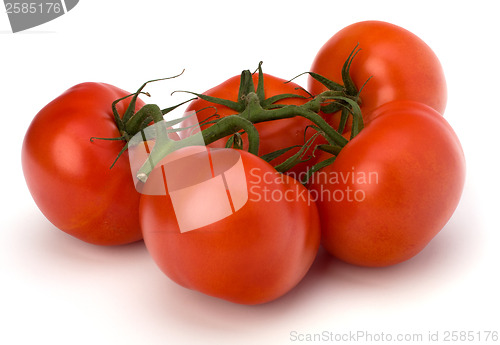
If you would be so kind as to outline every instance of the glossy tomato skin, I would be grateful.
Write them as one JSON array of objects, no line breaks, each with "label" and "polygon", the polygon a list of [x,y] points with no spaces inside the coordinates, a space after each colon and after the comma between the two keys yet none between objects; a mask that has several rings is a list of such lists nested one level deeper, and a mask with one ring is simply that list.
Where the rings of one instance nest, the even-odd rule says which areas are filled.
[{"label": "glossy tomato skin", "polygon": [[[93,137],[114,138],[121,137],[112,114],[111,105],[114,100],[130,94],[114,86],[102,83],[83,83],[70,88],[43,108],[34,118],[25,136],[22,149],[22,165],[25,179],[34,201],[47,219],[59,229],[85,242],[101,245],[115,245],[128,243],[140,240],[142,236],[139,225],[138,210],[140,194],[136,191],[131,174],[127,151],[123,154],[111,170],[111,165],[124,145],[124,141],[89,140]],[[123,114],[128,104],[128,99],[117,104],[118,113]],[[143,105],[142,101],[138,100],[137,110]]]},{"label": "glossy tomato skin", "polygon": [[[314,134],[314,130],[308,130],[305,137],[304,135],[306,127],[312,125],[311,121],[299,116],[290,118],[270,121],[255,124],[256,129],[258,130],[260,139],[259,156],[267,154],[278,150],[296,145],[303,145]],[[275,103],[279,104],[286,104],[301,105],[310,100],[310,97],[298,84],[291,82],[285,84],[286,80],[264,73],[264,81],[265,99],[280,94],[295,94],[306,98],[288,98]],[[186,111],[197,111],[197,118],[199,122],[203,121],[215,114],[214,105],[217,109],[217,114],[223,117],[235,114],[235,111],[225,106],[214,104],[198,98],[190,103]],[[231,78],[203,93],[205,95],[237,101],[240,81],[240,75]],[[305,163],[299,164],[295,167],[291,171],[297,174],[301,173],[314,164],[314,158]],[[270,162],[274,166],[283,162],[289,157],[298,152],[299,148],[290,150],[288,153]],[[227,141],[227,137],[209,145],[210,147],[219,148],[224,148]],[[257,85],[259,79],[258,74],[253,74],[254,85]],[[244,149],[248,148],[246,135],[243,135]],[[200,128],[206,128],[206,125]],[[188,120],[187,125],[191,122]]]},{"label": "glossy tomato skin", "polygon": [[[142,195],[140,206],[140,218],[146,246],[159,268],[171,279],[184,287],[236,303],[251,305],[269,302],[285,294],[298,284],[310,267],[316,255],[320,240],[319,220],[315,203],[308,199],[308,190],[291,177],[279,174],[265,161],[245,151],[240,151],[247,186],[239,185],[248,192],[248,199],[244,206],[225,218],[194,230],[181,232],[170,195]],[[193,209],[192,217],[203,217],[202,212],[191,205],[201,202],[195,189],[180,207]],[[201,200],[215,210],[226,198],[217,199],[213,194]],[[210,149],[212,157],[223,157],[229,149]],[[181,158],[191,153],[192,147],[176,152]]]},{"label": "glossy tomato skin", "polygon": [[433,109],[423,104],[409,101],[395,101],[382,106],[375,111],[373,119],[340,153],[334,163],[315,175],[309,186],[314,195],[319,195],[317,203],[321,221],[323,246],[334,256],[349,263],[364,266],[388,266],[408,260],[420,252],[445,225],[457,207],[463,188],[465,177],[465,162],[463,152],[457,136],[443,117]]},{"label": "glossy tomato skin", "polygon": [[[404,28],[383,21],[363,21],[348,26],[338,32],[325,43],[316,55],[310,70],[342,84],[341,72],[342,67],[351,52],[359,42],[360,50],[355,57],[350,68],[350,74],[358,90],[371,77],[364,87],[360,94],[362,111],[364,116],[372,113],[374,109],[388,102],[396,100],[411,100],[423,103],[444,114],[447,100],[447,88],[444,74],[441,64],[434,52],[424,41]],[[308,89],[314,96],[326,90],[324,86],[309,76],[308,83]]]}]

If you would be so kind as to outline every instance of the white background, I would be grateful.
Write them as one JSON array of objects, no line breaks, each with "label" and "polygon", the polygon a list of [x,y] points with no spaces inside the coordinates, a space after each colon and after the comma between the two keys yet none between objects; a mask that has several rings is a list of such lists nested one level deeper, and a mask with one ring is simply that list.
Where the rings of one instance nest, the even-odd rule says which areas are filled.
[{"label": "white background", "polygon": [[[11,34],[6,13],[0,12],[0,89],[2,130],[4,139],[1,151],[0,295],[0,344],[146,344],[299,344],[293,334],[328,332],[346,334],[367,331],[374,336],[421,333],[424,340],[438,331],[442,341],[446,331],[473,331],[476,340],[480,331],[500,331],[498,267],[500,261],[498,207],[499,106],[500,58],[499,40],[500,26],[495,1],[248,1],[170,1],[82,0],[73,10],[53,21],[21,33]],[[368,19],[385,20],[404,27],[416,34],[431,46],[442,62],[448,80],[449,98],[445,116],[461,139],[468,163],[467,181],[461,203],[449,223],[422,253],[406,263],[383,269],[356,268],[336,261],[321,252],[307,277],[290,293],[275,302],[253,307],[236,305],[179,287],[162,274],[149,256],[142,242],[120,247],[98,247],[83,243],[54,228],[43,216],[34,203],[25,185],[20,162],[21,145],[26,129],[38,110],[69,87],[84,81],[102,81],[133,91],[146,80],[173,75],[187,69],[180,79],[153,84],[147,89],[154,95],[150,101],[167,107],[187,98],[181,94],[170,95],[171,90],[186,89],[201,92],[246,69],[254,70],[262,59],[265,72],[287,79],[308,70],[318,49],[335,32],[352,23]],[[305,78],[296,80],[305,87]]]}]

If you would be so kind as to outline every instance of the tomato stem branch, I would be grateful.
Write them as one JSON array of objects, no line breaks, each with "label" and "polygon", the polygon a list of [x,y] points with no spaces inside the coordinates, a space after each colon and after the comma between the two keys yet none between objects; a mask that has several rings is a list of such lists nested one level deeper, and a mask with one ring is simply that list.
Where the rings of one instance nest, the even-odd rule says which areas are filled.
[{"label": "tomato stem branch", "polygon": [[[138,179],[145,182],[154,166],[170,153],[183,147],[201,144],[200,135],[203,140],[203,144],[208,145],[220,139],[233,136],[227,144],[232,147],[236,135],[242,131],[248,135],[249,152],[258,155],[259,145],[259,134],[254,125],[261,122],[280,120],[299,116],[309,120],[318,133],[326,138],[329,144],[323,149],[338,152],[349,142],[342,134],[347,118],[351,114],[353,118],[353,123],[351,133],[351,139],[359,133],[363,127],[363,121],[359,104],[359,92],[350,78],[349,72],[353,59],[359,51],[356,45],[343,66],[342,73],[344,85],[337,84],[319,75],[309,72],[314,78],[327,85],[330,89],[300,105],[286,104],[277,104],[277,102],[287,98],[307,98],[300,95],[292,94],[281,94],[266,99],[264,95],[264,79],[260,62],[258,67],[259,79],[257,87],[255,87],[251,72],[247,70],[242,72],[240,79],[240,85],[237,101],[213,97],[201,94],[185,91],[213,104],[227,107],[233,110],[235,114],[210,121],[210,126],[199,132],[188,136],[181,140],[173,140],[168,137],[168,127],[180,121],[164,123],[163,115],[178,106],[162,110],[158,106],[149,104],[140,109],[134,116],[124,116],[121,125],[126,133],[137,133],[142,130],[151,122],[162,123],[156,130],[156,142],[148,160],[137,172]],[[314,145],[313,140],[306,143],[299,152],[279,166],[279,170],[286,170],[301,160],[305,151]],[[318,113],[321,111],[328,113],[342,111],[340,130],[334,128]],[[148,82],[141,86],[134,96],[142,91]]]},{"label": "tomato stem branch", "polygon": [[[201,132],[205,146],[207,145],[242,130],[247,133],[249,141],[249,147],[248,151],[254,155],[258,155],[259,143],[259,133],[253,124],[246,119],[237,115],[231,115],[220,120]],[[156,143],[152,150],[148,160],[141,167],[138,171],[136,176],[140,181],[145,182],[154,167],[165,157],[170,153],[183,147],[199,145],[199,137],[195,134],[178,141],[167,138],[163,135],[163,140]],[[166,128],[160,128],[160,131],[166,131]],[[158,132],[158,135],[162,132]]]},{"label": "tomato stem branch", "polygon": [[243,112],[238,115],[245,118],[254,123],[283,119],[299,116],[306,118],[321,129],[325,135],[338,145],[342,147],[347,144],[347,140],[331,126],[317,113],[325,98],[332,98],[331,91],[326,91],[326,92],[301,106],[295,105],[287,105],[283,107],[275,109],[263,109],[259,102],[258,96],[254,93],[248,93],[247,98],[248,106]]}]

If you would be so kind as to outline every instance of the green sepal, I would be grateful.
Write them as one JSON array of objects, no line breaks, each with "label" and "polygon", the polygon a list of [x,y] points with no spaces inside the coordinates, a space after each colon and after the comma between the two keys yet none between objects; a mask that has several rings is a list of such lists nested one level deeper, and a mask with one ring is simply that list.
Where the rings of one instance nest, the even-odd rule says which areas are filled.
[{"label": "green sepal", "polygon": [[118,160],[121,156],[128,148],[128,141],[122,148],[115,159],[112,163],[109,169],[112,169]]},{"label": "green sepal", "polygon": [[323,151],[334,155],[338,155],[341,151],[343,149],[339,146],[335,145],[331,145],[321,144],[322,145],[318,145],[317,148]]},{"label": "green sepal", "polygon": [[265,101],[265,97],[264,80],[264,75],[262,69],[262,63],[264,62],[260,61],[258,65],[258,82],[256,91],[254,88],[254,90],[258,97],[261,104]]},{"label": "green sepal", "polygon": [[362,116],[361,111],[357,102],[347,97],[336,97],[337,100],[341,100],[342,101],[347,102],[350,107],[350,108],[345,105],[343,105],[353,116],[353,122],[351,132],[351,139],[355,137],[364,127],[363,119]]},{"label": "green sepal", "polygon": [[344,90],[344,86],[329,79],[319,74],[312,72],[304,72],[310,75],[311,77],[319,82],[330,90],[337,91],[342,91]]},{"label": "green sepal", "polygon": [[[138,99],[139,94],[143,93],[142,91],[145,87],[148,84],[153,82],[171,79],[178,77],[184,73],[184,69],[182,72],[177,75],[170,77],[156,79],[150,80],[142,84],[140,88],[133,94],[133,97],[122,118],[123,123],[126,124],[129,120],[134,114],[136,105],[137,97]],[[143,94],[145,94],[149,96],[148,92]]]},{"label": "green sepal", "polygon": [[195,100],[195,98],[191,98],[191,99],[185,101],[178,104],[161,110],[162,115],[165,115],[174,110],[180,106],[185,104],[191,101]]},{"label": "green sepal", "polygon": [[284,99],[292,98],[307,99],[307,97],[295,94],[288,93],[286,94],[281,94],[270,97],[262,101],[261,102],[261,106],[265,109],[271,109],[281,107],[286,105],[274,104],[274,103]]},{"label": "green sepal", "polygon": [[301,148],[299,151],[287,159],[282,163],[278,164],[275,168],[278,172],[285,172],[289,170],[299,163],[304,162],[310,159],[312,157],[306,158],[308,159],[303,159],[304,154],[311,148],[314,142],[319,135],[322,135],[319,133],[315,133]]},{"label": "green sepal", "polygon": [[109,138],[101,137],[92,137],[90,138],[90,142],[94,142],[94,140],[114,141],[119,141],[126,140],[126,136],[122,136],[118,137]]},{"label": "green sepal", "polygon": [[342,78],[347,95],[352,96],[357,96],[358,92],[357,88],[350,75],[350,68],[353,60],[357,54],[361,49],[358,49],[359,43],[357,43],[355,47],[351,52],[344,64],[342,68],[342,73],[341,71]]},{"label": "green sepal", "polygon": [[192,94],[208,102],[217,104],[225,106],[239,113],[243,111],[244,110],[244,106],[242,103],[236,102],[221,98],[214,97],[189,91],[175,91],[178,92],[183,92],[187,93]]},{"label": "green sepal", "polygon": [[341,119],[340,117],[339,127],[337,131],[341,134],[344,132],[347,122],[349,115],[349,111],[347,108],[343,107],[342,106],[341,113]]},{"label": "green sepal", "polygon": [[342,109],[342,105],[337,102],[332,102],[321,106],[321,111],[326,114],[332,114],[337,112]]},{"label": "green sepal", "polygon": [[270,162],[275,159],[284,154],[292,149],[297,148],[302,146],[300,145],[294,145],[289,147],[277,150],[267,154],[261,156],[262,159],[268,162]]},{"label": "green sepal", "polygon": [[300,182],[305,185],[308,183],[312,175],[316,172],[331,164],[335,161],[336,157],[337,156],[332,156],[316,164],[306,171],[306,173],[303,178]]},{"label": "green sepal", "polygon": [[[238,103],[240,106],[238,112],[241,112],[245,109],[246,105],[245,97],[251,92],[255,92],[255,88],[253,80],[252,73],[248,70],[244,70],[241,74],[238,95]],[[236,110],[238,110],[234,108],[230,109]],[[262,82],[263,84],[263,80],[262,78]],[[260,79],[259,82],[261,82]]]}]

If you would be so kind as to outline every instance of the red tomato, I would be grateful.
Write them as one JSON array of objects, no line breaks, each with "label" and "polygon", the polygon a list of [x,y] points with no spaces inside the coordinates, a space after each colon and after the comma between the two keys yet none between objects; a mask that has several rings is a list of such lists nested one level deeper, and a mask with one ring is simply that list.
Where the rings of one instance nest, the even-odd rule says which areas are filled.
[{"label": "red tomato", "polygon": [[317,203],[321,221],[323,245],[331,254],[344,261],[363,266],[385,266],[400,263],[418,254],[444,226],[452,215],[460,199],[465,179],[465,164],[463,152],[457,136],[443,117],[433,109],[420,103],[409,101],[395,101],[378,108],[373,115],[373,120],[351,141],[344,147],[333,163],[314,175],[309,187]]},{"label": "red tomato", "polygon": [[[82,83],[71,88],[44,107],[35,117],[26,134],[22,150],[22,165],[26,181],[35,202],[47,219],[58,228],[75,237],[92,244],[107,245],[124,244],[140,240],[142,236],[139,225],[138,209],[140,194],[136,191],[131,174],[127,151],[120,157],[112,169],[109,168],[125,144],[125,141],[110,141],[98,140],[90,141],[91,137],[113,138],[121,136],[113,117],[111,103],[117,99],[126,96],[127,92],[111,85],[100,83]],[[129,104],[130,98],[117,104],[117,111],[122,115]],[[136,110],[145,104],[138,100]]]},{"label": "red tomato", "polygon": [[174,152],[167,157],[168,161],[179,165],[165,165],[155,168],[146,183],[140,206],[140,219],[146,246],[155,262],[166,275],[182,286],[216,297],[240,304],[260,304],[276,299],[291,290],[304,276],[315,258],[320,242],[319,220],[315,204],[310,200],[308,190],[292,177],[280,174],[269,164],[260,158],[245,151],[230,149],[209,149],[209,158],[200,156],[200,147],[187,147]]},{"label": "red tomato", "polygon": [[[313,129],[308,131],[304,140],[304,132],[307,126],[312,125],[311,121],[299,116],[295,117],[265,122],[254,124],[259,133],[260,139],[259,156],[267,154],[278,150],[296,145],[303,145],[314,133]],[[276,95],[283,94],[296,94],[307,98],[289,98],[276,102],[276,104],[286,104],[301,105],[305,103],[309,100],[309,95],[296,84],[291,82],[285,84],[286,80],[275,77],[264,73],[264,81],[265,97],[269,98]],[[214,115],[214,105],[217,109],[217,113],[222,117],[238,113],[237,112],[225,106],[213,104],[199,98],[190,103],[186,111],[197,111],[197,116],[199,123]],[[204,95],[236,101],[238,100],[238,94],[240,82],[240,76],[234,76],[221,84],[205,92]],[[275,166],[283,162],[294,154],[300,150],[297,148],[289,151],[282,156],[272,161],[271,164]],[[304,171],[309,167],[313,165],[314,159],[307,162],[299,164],[291,170],[297,174]],[[209,145],[210,147],[221,148],[226,145],[227,137]],[[258,74],[253,74],[254,85],[257,85],[258,79]],[[243,136],[244,146],[246,150],[248,146],[246,135]],[[208,126],[201,126],[202,130]],[[308,151],[309,156],[312,150]]]},{"label": "red tomato", "polygon": [[[353,60],[350,69],[351,78],[358,89],[372,76],[361,92],[361,108],[364,116],[385,103],[396,100],[412,100],[426,104],[443,114],[445,110],[447,98],[446,83],[443,70],[439,61],[435,54],[427,44],[414,34],[398,26],[389,23],[378,21],[366,21],[353,24],[344,28],[330,38],[318,52],[310,70],[342,85],[341,73],[343,64],[358,43],[360,50]],[[324,91],[326,87],[309,76],[308,83],[308,89],[314,96]]]}]

